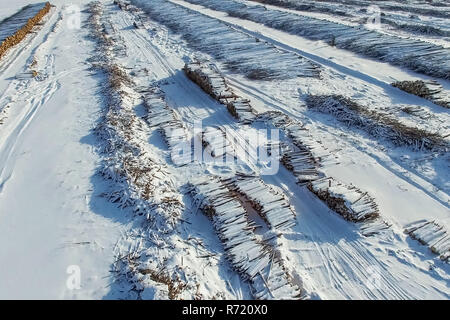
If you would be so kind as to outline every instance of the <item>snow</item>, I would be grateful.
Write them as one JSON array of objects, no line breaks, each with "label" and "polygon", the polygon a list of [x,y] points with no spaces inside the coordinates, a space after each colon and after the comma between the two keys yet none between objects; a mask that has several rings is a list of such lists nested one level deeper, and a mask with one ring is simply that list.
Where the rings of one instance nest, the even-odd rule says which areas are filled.
[{"label": "snow", "polygon": [[[103,47],[92,39],[92,25],[86,24],[89,13],[88,0],[70,1],[81,9],[82,29],[74,29],[67,1],[57,0],[42,26],[0,60],[0,298],[51,299],[237,299],[266,298],[347,299],[450,299],[450,266],[438,257],[447,257],[450,214],[448,141],[450,115],[448,109],[390,86],[395,81],[433,78],[415,72],[266,26],[263,21],[249,21],[181,0],[130,1],[138,7],[123,8],[104,0],[96,22],[105,35]],[[444,141],[443,151],[397,146],[375,134],[341,124],[335,115],[316,112],[305,105],[308,95],[344,95],[371,111],[390,116],[404,125],[437,133]],[[316,187],[342,199],[355,213],[372,212],[372,199],[380,216],[368,221],[347,221],[312,192],[304,182],[311,182]],[[280,156],[287,155],[276,172],[266,173],[266,163],[257,162],[255,150],[266,145],[283,146]],[[352,20],[329,12],[310,12],[267,6],[271,9],[349,25],[358,14],[346,6]],[[25,5],[43,1],[0,1],[2,20]],[[205,92],[186,70],[197,68],[214,93]],[[281,129],[280,141],[271,137],[253,142],[258,130]],[[172,152],[182,145],[192,146],[200,147],[189,151],[189,158],[177,159]],[[419,18],[444,30],[441,19],[421,12]],[[382,2],[390,17],[405,15],[391,2]],[[119,70],[133,81],[114,84],[110,75]],[[233,98],[237,106],[238,119],[231,115],[226,103]],[[80,267],[80,288],[72,288],[71,281]],[[412,30],[389,30],[386,34],[412,34]],[[227,152],[238,161],[219,161]],[[411,3],[408,10],[432,7]],[[418,109],[418,115],[403,112],[406,107]],[[437,79],[446,90],[450,89],[449,81]],[[426,37],[428,41],[445,41],[438,37]],[[249,1],[238,1],[250,6],[262,6]],[[241,120],[240,113],[252,115]],[[293,170],[287,170],[289,157]],[[423,38],[415,32],[413,39]]]}]

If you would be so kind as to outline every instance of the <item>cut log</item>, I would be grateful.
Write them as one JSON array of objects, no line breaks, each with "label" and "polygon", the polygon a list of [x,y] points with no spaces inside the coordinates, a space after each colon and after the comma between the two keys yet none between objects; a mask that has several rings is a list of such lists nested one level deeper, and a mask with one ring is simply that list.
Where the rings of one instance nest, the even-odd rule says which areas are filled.
[{"label": "cut log", "polygon": [[[198,203],[203,212],[212,220],[217,233],[224,247],[226,256],[232,266],[241,276],[245,280],[249,281],[254,299],[299,299],[302,290],[292,283],[291,279],[280,259],[276,259],[271,263],[274,253],[273,248],[257,240],[247,213],[237,197],[226,185],[217,178],[206,177],[205,179],[199,180],[192,184],[194,200]],[[269,271],[272,276],[268,277]]]},{"label": "cut log", "polygon": [[441,225],[434,221],[430,221],[422,220],[413,223],[409,225],[405,228],[405,233],[409,235],[412,238],[429,247],[431,251],[439,256],[441,260],[448,262],[450,261],[450,235],[446,229]]},{"label": "cut log", "polygon": [[255,211],[262,217],[269,227],[280,230],[285,230],[295,225],[295,219],[296,215],[287,198],[284,194],[276,191],[259,178],[254,176],[249,176],[239,175],[227,181],[227,182],[231,188],[243,196],[248,201],[249,201]]},{"label": "cut log", "polygon": [[364,192],[352,185],[346,185],[331,178],[324,179],[313,181],[307,184],[308,189],[315,194],[331,209],[338,213],[346,220],[354,222],[359,222],[376,219],[379,215],[378,207],[373,198],[366,192]]},{"label": "cut log", "polygon": [[144,96],[144,103],[148,113],[146,119],[150,126],[159,128],[165,140],[169,147],[169,150],[173,150],[177,146],[186,141],[188,135],[187,130],[181,118],[175,110],[169,107],[165,101],[164,94],[158,89],[152,87]]},{"label": "cut log", "polygon": [[248,100],[242,98],[236,95],[228,85],[225,79],[217,70],[214,66],[205,62],[196,62],[194,63],[186,64],[183,70],[190,79],[203,89],[203,90],[220,103],[226,106],[231,115],[232,115],[243,123],[250,123],[255,117],[255,113]]}]

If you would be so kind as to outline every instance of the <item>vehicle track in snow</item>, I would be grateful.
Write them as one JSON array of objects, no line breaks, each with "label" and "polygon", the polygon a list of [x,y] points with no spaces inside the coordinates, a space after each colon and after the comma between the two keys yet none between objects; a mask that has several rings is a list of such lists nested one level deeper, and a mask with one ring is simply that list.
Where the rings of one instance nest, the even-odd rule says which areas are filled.
[{"label": "vehicle track in snow", "polygon": [[[0,129],[6,132],[0,140],[0,163],[2,163],[0,170],[0,193],[13,173],[14,164],[14,160],[11,160],[20,142],[20,137],[40,111],[40,110],[59,88],[58,78],[64,76],[64,74],[57,75],[55,71],[55,56],[52,54],[46,54],[46,50],[51,44],[57,30],[56,28],[62,17],[52,12],[46,20],[46,26],[40,29],[45,34],[42,40],[31,52],[29,61],[16,76],[16,79],[12,81],[0,99],[0,111],[4,110],[8,107],[7,114],[16,113],[13,117],[6,120],[3,129],[0,125]],[[19,49],[19,53],[13,57],[7,55],[4,63],[8,65],[13,63],[14,61],[27,47],[32,45],[33,35],[30,39],[26,39],[23,47]],[[41,78],[33,76],[30,68],[30,64],[32,60],[36,61],[34,67],[40,66],[40,74]],[[5,74],[7,69],[3,69],[3,74]]]}]

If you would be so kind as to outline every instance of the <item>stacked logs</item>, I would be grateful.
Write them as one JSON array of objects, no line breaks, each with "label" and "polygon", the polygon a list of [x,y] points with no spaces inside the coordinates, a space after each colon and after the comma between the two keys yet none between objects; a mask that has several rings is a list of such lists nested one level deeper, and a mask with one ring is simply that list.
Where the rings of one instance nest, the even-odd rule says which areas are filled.
[{"label": "stacked logs", "polygon": [[231,157],[233,154],[233,148],[229,141],[227,140],[226,135],[223,129],[219,127],[207,127],[202,133],[202,143],[203,147],[209,151],[212,156],[217,158],[219,157],[223,157],[227,155],[227,152]]},{"label": "stacked logs", "polygon": [[285,135],[289,138],[291,143],[284,146],[281,155],[282,155],[280,161],[287,169],[293,173],[301,184],[318,179],[324,176],[319,170],[320,164],[320,158],[315,154],[319,154],[316,142],[311,140],[309,136],[308,131],[301,123],[292,119],[285,114],[277,111],[272,111],[261,114],[258,118],[258,121],[262,121],[268,123],[276,128],[284,131]]},{"label": "stacked logs", "polygon": [[[37,14],[31,18],[18,30],[14,34],[9,36],[1,42],[0,47],[0,59],[6,54],[7,50],[21,42],[32,30],[34,26],[38,24],[42,19],[50,10],[51,6],[49,2],[46,2],[43,8],[39,10]],[[22,11],[27,9],[26,6]]]},{"label": "stacked logs", "polygon": [[158,127],[166,142],[169,147],[169,150],[173,150],[177,146],[186,141],[187,134],[187,130],[178,113],[166,104],[163,93],[158,88],[151,88],[144,96],[144,104],[147,110],[147,114],[146,119],[151,127]]},{"label": "stacked logs", "polygon": [[253,232],[256,225],[249,220],[247,211],[242,205],[235,193],[228,188],[223,182],[216,178],[209,177],[195,182],[192,186],[192,192],[195,201],[206,215],[212,220],[217,233],[224,247],[226,256],[232,267],[244,280],[249,282],[253,297],[257,299],[299,299],[302,290],[292,283],[292,279],[286,270],[277,252],[269,245],[258,240]]},{"label": "stacked logs", "polygon": [[275,190],[258,177],[254,176],[237,175],[227,181],[228,186],[233,190],[237,192],[242,196],[250,203],[252,207],[261,217],[265,221],[269,227],[279,230],[284,230],[295,225],[295,219],[296,215],[286,196],[282,193]]},{"label": "stacked logs", "polygon": [[333,115],[339,121],[347,125],[364,131],[376,139],[383,138],[398,146],[406,146],[411,148],[416,151],[419,150],[429,150],[446,151],[449,145],[441,135],[404,123],[393,117],[388,114],[373,110],[361,105],[349,98],[339,95],[309,95],[306,100],[308,108],[315,110],[319,112]]},{"label": "stacked logs", "polygon": [[[258,117],[258,121],[263,121],[283,131],[285,135],[289,140],[282,150],[280,162],[296,176],[298,183],[304,185],[331,209],[340,215],[345,219],[352,222],[373,222],[379,215],[378,207],[374,200],[371,196],[352,185],[347,185],[341,182],[335,181],[332,177],[328,177],[320,170],[323,160],[330,156],[322,153],[319,141],[314,141],[310,136],[307,129],[299,122],[280,112],[267,112]],[[371,227],[365,232],[368,236],[378,232],[387,226],[383,221]]]},{"label": "stacked logs", "polygon": [[225,79],[213,66],[206,63],[194,62],[195,63],[186,64],[183,69],[188,78],[197,84],[204,91],[220,103],[226,106],[231,115],[232,115],[243,123],[251,123],[255,117],[255,112],[247,99],[240,97],[234,93],[231,87],[230,88]]},{"label": "stacked logs", "polygon": [[361,222],[376,219],[379,215],[378,207],[373,198],[366,192],[364,192],[352,185],[347,185],[335,180],[332,178],[327,178],[314,181],[307,184],[307,188],[320,199],[327,204],[328,207],[336,212],[349,221],[356,222]]},{"label": "stacked logs", "polygon": [[417,80],[415,81],[399,81],[392,83],[392,87],[393,86],[401,90],[414,95],[421,97],[430,101],[436,104],[446,108],[450,108],[450,94],[437,82],[433,80],[427,81]]},{"label": "stacked logs", "polygon": [[450,236],[446,229],[435,221],[429,221],[421,220],[423,221],[418,221],[411,224],[406,227],[405,232],[407,234],[412,238],[429,247],[431,251],[439,256],[441,260],[448,262],[450,261]]}]

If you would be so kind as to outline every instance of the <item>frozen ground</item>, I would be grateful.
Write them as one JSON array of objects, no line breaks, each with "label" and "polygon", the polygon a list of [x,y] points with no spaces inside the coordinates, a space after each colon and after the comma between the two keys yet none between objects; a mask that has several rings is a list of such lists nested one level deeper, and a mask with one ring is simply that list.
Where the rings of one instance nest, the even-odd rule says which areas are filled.
[{"label": "frozen ground", "polygon": [[[265,17],[227,15],[243,5],[258,13],[262,5],[253,1],[218,1],[164,0],[102,1],[98,4],[80,0],[70,2],[56,0],[44,23],[0,60],[0,298],[89,299],[210,299],[291,298],[320,299],[450,299],[449,234],[450,230],[449,109],[391,86],[391,82],[406,80],[434,80],[442,86],[444,99],[450,102],[448,77],[434,76],[413,63],[419,59],[439,71],[439,59],[422,60],[419,42],[443,47],[442,58],[448,51],[448,8],[411,1],[407,10],[400,10],[396,1],[382,2],[383,17],[398,21],[399,16],[433,26],[434,33],[426,34],[418,28],[397,28],[387,22],[379,32],[385,41],[401,41],[406,51],[416,45],[412,64],[400,67],[393,59],[364,54],[359,46],[331,46],[328,37],[312,39],[308,30],[301,34],[284,30],[282,17],[277,26],[278,13]],[[298,182],[299,174],[290,171],[284,157],[275,161],[280,170],[270,171],[255,155],[257,147],[272,141],[271,137],[256,141],[246,139],[260,130],[281,129],[281,143],[295,155],[301,142],[322,178],[339,182],[328,192],[346,197],[347,205],[359,206],[366,195],[376,203],[378,219],[354,223],[343,218],[337,208],[330,207],[306,186]],[[289,13],[348,27],[359,27],[368,1],[341,0],[345,5],[314,1],[315,10],[268,3],[266,10]],[[199,59],[220,88],[222,76],[235,95],[250,101],[252,118],[237,120],[225,107],[185,75],[184,66]],[[171,155],[181,143],[193,142],[216,163],[197,159],[180,164]],[[345,105],[330,104],[318,107],[309,103],[313,97],[340,97],[362,107],[357,124]],[[27,4],[41,1],[0,1],[2,20]],[[241,187],[232,179],[237,173],[251,175],[260,187],[259,192]],[[375,116],[389,128],[375,131],[365,126]],[[233,153],[240,162],[217,163],[220,154]],[[283,227],[276,227],[277,216],[288,213],[293,219]],[[282,213],[271,207],[270,198],[290,205]],[[80,270],[80,288],[73,288],[73,270]],[[413,129],[422,131],[419,139],[407,134]],[[227,132],[225,148],[217,142]],[[279,122],[267,115],[280,111]],[[430,138],[440,141],[428,149]],[[400,136],[391,133],[406,127]],[[388,51],[396,55],[395,44]],[[352,194],[353,186],[362,192]]]}]

